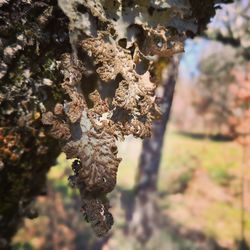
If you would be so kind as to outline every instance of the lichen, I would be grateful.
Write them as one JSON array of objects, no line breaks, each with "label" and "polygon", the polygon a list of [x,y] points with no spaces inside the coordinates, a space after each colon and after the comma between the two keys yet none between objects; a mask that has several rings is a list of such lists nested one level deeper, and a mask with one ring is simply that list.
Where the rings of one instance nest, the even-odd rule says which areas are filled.
[{"label": "lichen", "polygon": [[65,152],[68,158],[78,158],[73,165],[75,175],[70,178],[70,183],[80,189],[83,213],[99,237],[103,235],[112,227],[113,221],[106,195],[115,188],[117,171],[120,160],[117,156],[116,142],[129,134],[142,139],[151,135],[152,120],[160,118],[160,110],[157,105],[154,93],[157,85],[155,81],[154,62],[163,58],[168,58],[183,51],[183,45],[185,38],[203,30],[209,20],[215,13],[214,1],[206,0],[202,1],[192,0],[169,1],[117,0],[76,0],[72,1],[60,0],[33,1],[24,0],[4,1],[0,3],[0,136],[0,198],[0,214],[4,219],[0,221],[0,232],[4,227],[4,235],[0,237],[0,242],[8,242],[17,229],[26,208],[33,199],[43,188],[47,171],[54,161],[60,150]]},{"label": "lichen", "polygon": [[[71,1],[59,0],[59,5],[69,19],[69,35],[73,53],[65,53],[60,59],[59,67],[64,79],[60,85],[68,99],[62,103],[57,103],[54,109],[43,114],[42,123],[51,126],[50,133],[53,137],[60,140],[62,144],[62,150],[69,159],[76,159],[73,164],[74,175],[69,178],[70,184],[80,190],[82,201],[82,207],[86,220],[90,223],[98,236],[104,235],[110,228],[113,222],[112,217],[108,210],[109,206],[105,196],[115,188],[116,178],[119,163],[121,159],[117,157],[116,140],[123,140],[125,136],[132,135],[139,138],[149,137],[151,133],[152,122],[160,117],[161,112],[156,102],[155,93],[156,85],[153,81],[154,62],[161,58],[169,58],[177,53],[183,52],[183,44],[188,32],[195,34],[203,23],[196,22],[192,7],[188,1],[169,1],[165,4],[161,1],[127,1],[117,0],[113,1],[99,0],[92,1],[82,0]],[[213,9],[213,4],[208,5]]]}]

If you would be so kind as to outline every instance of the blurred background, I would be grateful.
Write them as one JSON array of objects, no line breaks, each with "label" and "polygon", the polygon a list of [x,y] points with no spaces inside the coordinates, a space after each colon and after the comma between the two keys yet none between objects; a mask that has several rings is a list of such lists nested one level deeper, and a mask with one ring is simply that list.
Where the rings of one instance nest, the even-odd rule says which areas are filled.
[{"label": "blurred background", "polygon": [[[235,249],[249,249],[250,241],[250,17],[250,0],[242,0],[225,6],[219,10],[204,35],[187,41],[185,45],[185,53],[175,60],[164,64],[163,81],[175,83],[170,71],[176,70],[176,60],[180,60],[170,120],[164,119],[164,124],[156,122],[152,139],[143,141],[129,137],[119,144],[119,154],[122,159],[118,173],[117,187],[110,195],[112,210],[115,222],[110,234],[105,238],[98,240],[79,212],[80,202],[78,193],[68,185],[68,177],[71,173],[70,163],[62,153],[58,159],[58,163],[49,171],[46,195],[38,197],[34,204],[40,216],[32,220],[26,219],[23,226],[13,240],[14,249],[42,249],[121,250],[148,249],[152,250]],[[163,84],[167,91],[171,92],[171,84]],[[167,105],[171,107],[171,100]]]}]

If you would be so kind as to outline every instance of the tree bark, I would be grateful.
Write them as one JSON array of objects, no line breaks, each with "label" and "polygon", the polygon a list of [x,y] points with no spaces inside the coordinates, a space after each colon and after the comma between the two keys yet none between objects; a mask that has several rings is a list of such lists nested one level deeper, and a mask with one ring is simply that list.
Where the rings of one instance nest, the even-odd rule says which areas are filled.
[{"label": "tree bark", "polygon": [[40,119],[43,110],[52,106],[64,98],[59,86],[61,80],[60,73],[56,66],[56,62],[62,54],[70,50],[69,40],[67,31],[68,19],[62,12],[55,1],[21,1],[17,0],[0,2],[0,17],[1,21],[0,28],[0,249],[8,249],[12,237],[16,232],[24,217],[33,218],[37,215],[30,205],[39,194],[45,194],[46,174],[55,161],[61,150],[58,141],[46,135],[46,131]]}]

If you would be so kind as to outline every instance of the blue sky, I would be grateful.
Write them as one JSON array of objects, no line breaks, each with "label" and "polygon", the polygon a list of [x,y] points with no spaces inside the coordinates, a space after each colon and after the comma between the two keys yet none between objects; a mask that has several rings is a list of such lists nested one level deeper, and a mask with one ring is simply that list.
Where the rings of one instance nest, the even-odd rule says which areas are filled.
[{"label": "blue sky", "polygon": [[197,77],[199,74],[198,65],[199,61],[199,57],[209,44],[209,41],[208,41],[204,39],[200,39],[194,40],[188,39],[185,44],[185,53],[183,53],[180,63],[179,73],[181,78],[182,77],[191,79]]},{"label": "blue sky", "polygon": [[[208,40],[203,39],[199,38],[201,39],[188,39],[185,44],[185,52],[182,56],[182,59],[181,59],[179,71],[180,77],[188,78],[188,80],[192,80],[192,78],[197,77],[199,74],[198,64],[200,55],[201,55],[209,50],[211,42]],[[223,28],[225,20],[221,17],[224,16],[227,11],[228,7],[232,7],[233,4],[225,5],[224,3],[221,10],[217,10],[214,18],[212,18],[210,24],[207,26],[218,29],[219,28]],[[241,3],[243,7],[247,6],[249,0],[241,0]]]}]

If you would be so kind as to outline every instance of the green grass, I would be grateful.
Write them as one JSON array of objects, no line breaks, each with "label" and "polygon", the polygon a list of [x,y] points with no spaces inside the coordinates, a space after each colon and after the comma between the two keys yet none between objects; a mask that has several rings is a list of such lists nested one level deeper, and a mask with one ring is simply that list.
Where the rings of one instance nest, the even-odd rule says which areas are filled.
[{"label": "green grass", "polygon": [[[233,206],[226,203],[220,202],[212,203],[208,208],[204,211],[204,220],[206,221],[205,225],[204,230],[206,234],[212,236],[218,240],[228,241],[237,239],[239,240],[241,236],[240,234],[241,230],[241,211],[240,207],[235,206],[235,203]],[[246,219],[245,227],[246,235],[249,240],[250,236],[250,214],[246,212]]]},{"label": "green grass", "polygon": [[[233,177],[237,178],[237,172],[240,166],[242,157],[242,151],[240,146],[233,142],[222,142],[200,139],[196,139],[182,135],[170,130],[165,138],[165,142],[163,150],[158,183],[159,189],[161,196],[159,205],[163,211],[173,211],[181,208],[185,213],[189,213],[184,200],[175,203],[170,201],[168,194],[185,194],[185,190],[192,180],[195,170],[202,169],[210,178],[215,185],[225,188],[231,185],[238,185],[237,181],[232,184]],[[200,217],[194,220],[198,223],[202,224],[202,232],[208,236],[223,242],[232,241],[234,242],[240,238],[240,210],[238,197],[234,197],[233,205],[222,201],[211,202],[201,213]],[[109,195],[111,198],[115,220],[114,230],[122,229],[126,223],[125,214],[119,204],[120,189],[127,192],[128,199],[133,194],[132,190],[135,184],[136,171],[138,166],[141,149],[141,140],[128,138],[127,142],[119,144],[119,156],[123,158],[119,168],[117,179],[118,188]],[[57,166],[52,167],[48,175],[49,182],[51,183],[53,188],[63,196],[63,201],[66,206],[72,202],[72,197],[78,192],[70,188],[68,184],[68,176],[73,173],[70,167],[72,161],[67,161],[64,153],[59,156]],[[191,213],[187,219],[180,221],[176,217],[176,223],[180,223],[183,227],[187,227],[189,223],[194,221]],[[246,214],[246,233],[247,239],[250,239],[250,214]],[[189,241],[183,242],[183,246],[178,248],[177,246],[173,249],[197,249]],[[163,242],[167,243],[168,232],[166,231],[159,236],[159,243]],[[15,249],[33,249],[28,245],[17,244]],[[169,239],[169,244],[176,244],[180,239],[173,239]],[[124,249],[129,249],[125,243],[124,244]],[[119,239],[119,246],[123,239]],[[202,199],[208,199],[205,195]],[[202,202],[197,199],[197,203]],[[122,246],[119,250],[123,250]]]},{"label": "green grass", "polygon": [[[160,169],[160,175],[159,184],[161,189],[166,176],[173,171],[180,168],[194,169],[198,167],[205,169],[213,180],[220,184],[224,184],[232,178],[231,170],[239,168],[242,157],[242,150],[235,142],[219,142],[208,140],[196,139],[179,134],[171,130],[167,135],[162,153],[162,159]],[[117,183],[121,186],[128,188],[132,188],[135,184],[136,170],[138,165],[141,147],[141,141],[137,139],[129,139],[129,142],[121,143],[120,150],[120,155],[123,159],[119,167],[117,178]],[[68,183],[67,177],[63,176],[65,171],[72,172],[70,169],[70,165],[72,161],[67,161],[63,153],[58,159],[57,167],[53,167],[50,171],[49,178],[51,180],[57,179],[59,183],[58,188]],[[183,176],[184,178],[188,176]]]},{"label": "green grass", "polygon": [[242,151],[239,145],[233,142],[226,142],[197,139],[178,134],[172,131],[168,133],[168,134],[165,140],[165,145],[163,150],[161,166],[161,172],[160,176],[167,175],[169,171],[173,170],[173,169],[186,167],[190,168],[197,167],[202,168],[207,171],[211,178],[219,184],[223,184],[231,179],[231,170],[239,168],[242,158]]}]

